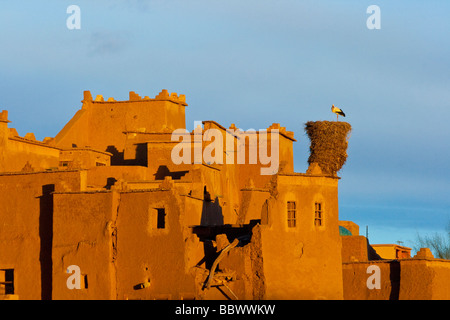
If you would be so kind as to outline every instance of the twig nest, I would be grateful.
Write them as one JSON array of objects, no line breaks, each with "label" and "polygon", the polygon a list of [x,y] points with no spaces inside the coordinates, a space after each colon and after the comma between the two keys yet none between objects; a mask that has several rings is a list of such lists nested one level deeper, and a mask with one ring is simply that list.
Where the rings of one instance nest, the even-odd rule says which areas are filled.
[{"label": "twig nest", "polygon": [[311,142],[310,147],[310,155],[308,160],[308,164],[317,163],[324,174],[332,175],[336,175],[345,163],[347,158],[348,135],[351,130],[351,126],[348,122],[310,121],[305,124],[305,130],[309,137]]}]

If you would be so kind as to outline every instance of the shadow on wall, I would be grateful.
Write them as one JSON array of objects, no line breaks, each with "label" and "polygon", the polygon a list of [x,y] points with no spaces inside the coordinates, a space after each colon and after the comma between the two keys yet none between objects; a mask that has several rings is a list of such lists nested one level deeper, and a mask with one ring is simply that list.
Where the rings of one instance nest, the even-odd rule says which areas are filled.
[{"label": "shadow on wall", "polygon": [[[399,300],[400,284],[400,265],[399,261],[394,260],[389,262],[389,266],[390,270],[389,275],[391,290],[389,297],[389,300]],[[369,261],[376,260],[387,260],[382,258],[381,258],[371,246],[367,238],[366,239],[367,242],[368,258]]]},{"label": "shadow on wall", "polygon": [[39,198],[40,204],[39,227],[40,247],[40,252],[41,282],[41,300],[52,300],[52,248],[53,226],[53,193],[55,190],[55,184],[42,185],[42,194]]},{"label": "shadow on wall", "polygon": [[161,167],[160,165],[157,171],[154,175],[155,176],[155,180],[164,180],[166,176],[171,177],[173,181],[174,180],[180,180],[181,178],[182,177],[188,173],[190,171],[175,171],[171,172],[168,168],[167,166],[163,165]]},{"label": "shadow on wall", "polygon": [[136,145],[136,151],[134,159],[124,159],[124,152],[119,152],[115,146],[111,145],[107,147],[106,152],[112,153],[111,160],[111,166],[147,166],[148,162],[147,155],[147,143],[141,143]]},{"label": "shadow on wall", "polygon": [[220,205],[219,199],[217,196],[212,202],[210,193],[207,190],[206,185],[204,188],[204,198],[201,217],[200,226],[207,226],[224,225],[224,219],[221,206]]},{"label": "shadow on wall", "polygon": [[211,201],[210,193],[207,190],[205,185],[204,190],[204,197],[200,225],[194,227],[192,232],[199,237],[201,242],[203,242],[204,256],[196,265],[199,266],[204,263],[205,264],[205,268],[210,269],[214,261],[217,257],[219,253],[217,251],[213,241],[218,233],[222,233],[222,230],[218,231],[215,229],[223,227],[223,218],[222,209],[220,205],[218,197],[216,197],[215,201]]},{"label": "shadow on wall", "polygon": [[400,262],[398,261],[391,261],[390,264],[390,278],[391,290],[389,298],[391,300],[399,300],[400,282]]},{"label": "shadow on wall", "polygon": [[377,253],[370,244],[368,239],[366,238],[368,259],[369,261],[372,260],[383,260]]},{"label": "shadow on wall", "polygon": [[224,221],[223,218],[222,209],[219,203],[219,199],[216,197],[214,201],[204,201],[202,210],[201,221],[201,226],[219,225],[223,225]]}]

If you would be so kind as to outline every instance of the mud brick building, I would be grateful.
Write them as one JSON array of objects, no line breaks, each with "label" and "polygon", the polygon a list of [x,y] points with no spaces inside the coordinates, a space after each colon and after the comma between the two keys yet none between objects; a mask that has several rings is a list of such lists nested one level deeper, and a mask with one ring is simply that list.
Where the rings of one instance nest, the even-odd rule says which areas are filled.
[{"label": "mud brick building", "polygon": [[[142,97],[131,91],[128,101],[105,100],[100,95],[93,99],[89,91],[85,91],[81,108],[56,136],[38,142],[31,132],[21,138],[11,126],[6,109],[0,114],[0,297],[6,299],[325,299],[450,299],[450,261],[433,258],[425,249],[412,258],[404,247],[401,256],[386,259],[372,247],[353,222],[339,220],[338,191],[339,177],[334,173],[327,172],[320,163],[312,163],[306,173],[294,172],[293,150],[294,134],[275,123],[267,127],[267,133],[274,133],[264,143],[260,132],[249,133],[242,139],[233,123],[228,129],[214,121],[203,121],[202,125],[187,134],[191,137],[192,159],[190,163],[174,164],[171,154],[180,141],[173,139],[174,130],[185,129],[186,96],[162,90],[155,98]],[[196,146],[203,152],[212,142],[204,139],[196,140],[196,133],[202,134],[213,128],[223,136],[223,156],[232,158],[234,163],[211,163],[193,160]],[[255,139],[259,149],[277,147],[279,165],[273,174],[261,175],[261,169],[269,166],[260,160],[250,161],[250,144],[245,144],[245,162],[238,162],[237,144]],[[382,288],[373,290],[367,288],[367,265],[380,265]],[[79,266],[81,289],[70,289],[67,284],[70,266]]]}]

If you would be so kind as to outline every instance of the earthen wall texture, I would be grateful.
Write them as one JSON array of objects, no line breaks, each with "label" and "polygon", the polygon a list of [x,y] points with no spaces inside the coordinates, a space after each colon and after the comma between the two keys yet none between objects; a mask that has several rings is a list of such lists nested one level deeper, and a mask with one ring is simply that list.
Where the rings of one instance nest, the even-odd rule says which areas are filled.
[{"label": "earthen wall texture", "polygon": [[[52,273],[53,277],[52,286],[52,299],[56,300],[101,299],[116,299],[116,282],[114,270],[116,226],[116,222],[118,199],[117,193],[111,192],[74,192],[72,193],[54,193],[52,256]],[[77,265],[80,269],[83,283],[81,289],[68,289],[67,280],[70,275],[66,270],[70,265]]]},{"label": "earthen wall texture", "polygon": [[[330,178],[320,178],[316,179],[308,177],[281,176],[278,183],[278,197],[269,202],[269,215],[268,224],[261,227],[263,262],[267,289],[266,298],[271,299],[342,299],[341,244],[338,226],[337,180]],[[287,206],[287,201],[296,201],[297,218],[296,227],[288,227]],[[321,203],[322,217],[321,225],[315,225],[316,203]],[[304,282],[300,279],[309,279]]]},{"label": "earthen wall texture", "polygon": [[58,134],[55,138],[56,147],[69,148],[75,143],[78,147],[89,146],[96,149],[113,153],[124,153],[126,139],[125,132],[131,131],[156,132],[161,132],[165,128],[172,130],[180,128],[185,128],[184,106],[168,101],[158,101],[143,100],[139,101],[104,102],[90,101],[84,101],[83,106],[74,117]]},{"label": "earthen wall texture", "polygon": [[76,171],[65,171],[63,172],[47,172],[0,174],[0,201],[1,205],[0,216],[1,225],[0,240],[0,269],[14,269],[15,274],[14,285],[15,293],[22,299],[51,299],[52,283],[52,257],[53,207],[54,201],[52,192],[64,190],[80,190],[83,178],[83,173]]},{"label": "earthen wall texture", "polygon": [[[399,260],[384,260],[360,262],[353,262],[343,263],[343,273],[344,295],[344,300],[448,300],[450,297],[450,292],[448,284],[448,280],[450,276],[450,261],[446,260],[432,259],[401,259]],[[367,280],[372,273],[367,273],[367,268],[373,265],[380,267],[380,277],[381,289],[369,289],[367,285]]]}]

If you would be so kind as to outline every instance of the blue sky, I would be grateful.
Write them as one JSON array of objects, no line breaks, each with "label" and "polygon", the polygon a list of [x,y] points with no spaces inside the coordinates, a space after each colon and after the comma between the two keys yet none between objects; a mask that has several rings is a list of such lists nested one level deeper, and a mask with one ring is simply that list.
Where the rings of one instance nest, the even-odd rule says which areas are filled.
[{"label": "blue sky", "polygon": [[[306,172],[309,142],[304,132],[304,123],[311,120],[335,120],[330,108],[331,103],[343,108],[352,127],[347,163],[341,171],[339,188],[340,218],[358,223],[363,235],[368,224],[370,243],[393,243],[399,240],[410,246],[417,233],[443,232],[450,217],[450,150],[448,140],[450,136],[450,7],[449,1],[362,1],[236,0],[82,1],[4,1],[0,2],[0,110],[9,109],[10,127],[16,128],[21,136],[33,131],[38,139],[55,136],[79,108],[83,90],[120,100],[127,99],[129,90],[144,96],[154,96],[164,89],[186,95],[188,104],[186,120],[188,129],[192,129],[195,120],[215,120],[225,126],[235,123],[239,128],[266,128],[275,121],[295,132],[295,171]],[[81,8],[81,30],[70,30],[66,27],[67,7],[74,4]],[[366,8],[373,3],[381,8],[381,30],[368,30]]]}]

